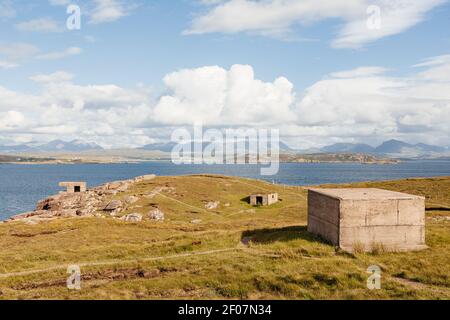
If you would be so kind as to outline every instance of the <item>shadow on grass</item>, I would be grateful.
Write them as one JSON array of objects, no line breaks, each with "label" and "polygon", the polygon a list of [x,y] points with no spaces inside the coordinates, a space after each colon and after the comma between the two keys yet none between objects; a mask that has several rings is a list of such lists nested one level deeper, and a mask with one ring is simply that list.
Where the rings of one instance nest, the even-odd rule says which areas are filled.
[{"label": "shadow on grass", "polygon": [[426,208],[427,213],[428,212],[439,211],[446,211],[446,212],[450,211],[450,208],[446,207],[433,207],[429,208]]},{"label": "shadow on grass", "polygon": [[241,238],[242,240],[249,239],[254,243],[259,244],[267,244],[281,241],[285,242],[292,241],[298,239],[302,239],[308,241],[312,243],[314,242],[318,243],[329,244],[330,243],[324,240],[319,237],[308,232],[306,226],[292,226],[290,227],[279,228],[271,229],[263,229],[251,230],[243,232]]},{"label": "shadow on grass", "polygon": [[246,203],[246,204],[250,204],[250,196],[247,196],[247,197],[240,199],[240,201]]}]

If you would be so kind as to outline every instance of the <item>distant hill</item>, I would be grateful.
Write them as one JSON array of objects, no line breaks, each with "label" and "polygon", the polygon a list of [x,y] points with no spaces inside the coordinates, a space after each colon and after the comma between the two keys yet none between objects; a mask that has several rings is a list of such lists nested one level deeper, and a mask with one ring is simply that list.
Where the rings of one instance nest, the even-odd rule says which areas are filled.
[{"label": "distant hill", "polygon": [[177,144],[173,142],[170,142],[166,143],[159,143],[149,144],[144,146],[138,149],[152,151],[171,152],[176,145]]},{"label": "distant hill", "polygon": [[429,145],[422,143],[414,144],[410,144],[397,140],[390,140],[385,142],[375,149],[375,153],[380,154],[390,155],[397,156],[416,157],[427,156],[444,153],[449,150],[445,149],[447,148],[437,146]]},{"label": "distant hill", "polygon": [[365,144],[339,143],[324,147],[320,149],[320,153],[363,153],[381,156],[412,158],[440,157],[448,155],[450,150],[448,148],[421,143],[415,144],[411,144],[393,139],[385,142],[376,147]]},{"label": "distant hill", "polygon": [[61,151],[70,152],[76,152],[94,150],[103,150],[103,148],[95,143],[87,143],[80,140],[75,140],[67,142],[60,140],[55,140],[45,144],[44,144],[36,148],[40,151],[51,152],[63,152]]},{"label": "distant hill", "polygon": [[370,155],[358,153],[322,153],[318,154],[305,154],[301,155],[297,154],[285,154],[281,155],[281,162],[300,163],[332,163],[336,162],[341,163],[345,163],[347,162],[352,163],[379,164],[393,164],[398,163],[398,160],[390,159],[383,159]]},{"label": "distant hill", "polygon": [[408,148],[413,147],[413,146],[407,143],[401,141],[395,140],[391,140],[384,142],[379,146],[375,149],[375,153],[380,153],[384,154],[391,153],[401,153],[404,148]]},{"label": "distant hill", "polygon": [[34,150],[33,147],[31,147],[27,145],[21,144],[23,145],[5,146],[1,146],[0,144],[0,153],[16,153],[25,152],[29,152]]},{"label": "distant hill", "polygon": [[24,144],[12,146],[0,146],[0,153],[10,153],[33,152],[79,152],[95,150],[103,150],[103,148],[95,143],[87,143],[80,140],[75,140],[67,142],[62,140],[54,140],[44,144]]},{"label": "distant hill", "polygon": [[[155,151],[168,152],[172,152],[173,148],[178,144],[174,142],[168,142],[166,143],[159,143],[149,144],[139,148],[140,150]],[[296,151],[288,146],[288,145],[282,142],[280,142],[280,152],[287,152],[291,153]],[[203,145],[203,149],[204,149],[212,143],[208,142],[204,142]],[[192,150],[193,149],[193,145],[191,145]],[[247,144],[246,143],[248,149],[248,142]]]},{"label": "distant hill", "polygon": [[327,153],[373,153],[375,148],[369,145],[365,144],[340,143],[338,143],[322,148],[321,151]]}]

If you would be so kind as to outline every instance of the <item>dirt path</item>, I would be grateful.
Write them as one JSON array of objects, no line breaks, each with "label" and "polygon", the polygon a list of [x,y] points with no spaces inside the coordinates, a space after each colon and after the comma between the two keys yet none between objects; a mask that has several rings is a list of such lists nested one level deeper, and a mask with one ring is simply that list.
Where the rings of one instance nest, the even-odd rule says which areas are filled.
[{"label": "dirt path", "polygon": [[[169,259],[173,259],[197,256],[209,255],[228,252],[237,251],[242,250],[235,246],[234,248],[230,248],[187,253],[185,254],[181,254],[165,256],[152,257],[139,259],[123,260],[102,261],[98,262],[91,262],[75,264],[81,268],[85,267],[104,266],[120,264],[127,264],[139,262],[144,262],[157,261]],[[0,274],[0,279],[19,276],[25,276],[33,274],[49,272],[59,270],[66,270],[70,264],[63,264],[46,268],[5,274]]]},{"label": "dirt path", "polygon": [[206,209],[195,206],[189,204],[176,199],[158,192],[156,194],[161,196],[165,198],[178,203],[184,206],[198,210],[199,210],[206,213],[211,214],[218,216],[222,216],[221,215],[213,211],[206,210]]},{"label": "dirt path", "polygon": [[402,278],[394,277],[392,276],[388,278],[394,281],[407,287],[411,289],[418,290],[425,290],[425,289],[436,293],[441,295],[444,294],[448,297],[450,297],[450,288],[444,287],[443,286],[431,285],[418,282]]}]

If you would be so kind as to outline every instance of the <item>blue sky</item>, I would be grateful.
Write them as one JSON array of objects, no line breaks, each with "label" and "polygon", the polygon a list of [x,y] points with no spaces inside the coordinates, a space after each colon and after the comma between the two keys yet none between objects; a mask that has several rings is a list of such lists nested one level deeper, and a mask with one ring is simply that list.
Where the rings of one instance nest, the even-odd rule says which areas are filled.
[{"label": "blue sky", "polygon": [[[107,147],[137,145],[164,139],[175,126],[186,125],[196,120],[212,126],[231,126],[242,125],[283,127],[282,134],[291,145],[310,147],[336,142],[367,142],[375,144],[387,138],[399,138],[413,142],[425,142],[446,145],[449,133],[441,114],[449,114],[449,97],[441,94],[449,79],[445,75],[450,59],[450,3],[444,0],[386,1],[351,0],[346,3],[340,0],[331,8],[329,1],[291,0],[218,0],[142,1],[99,0],[71,1],[67,0],[29,1],[0,0],[0,96],[4,95],[0,107],[0,143],[14,143],[51,140],[56,136],[96,141]],[[248,94],[243,101],[234,102],[248,108],[247,114],[265,114],[259,122],[231,112],[240,108],[228,105],[217,97],[224,94],[228,100],[237,100],[228,90],[232,85],[223,78],[236,64],[234,78],[238,84],[242,73],[243,88]],[[65,27],[67,16],[66,9],[69,4],[79,4],[82,13],[80,30],[70,31]],[[380,29],[375,31],[362,28],[358,22],[368,20],[367,6],[374,4],[380,8]],[[192,96],[202,82],[218,83],[204,97]],[[40,110],[52,110],[52,123],[37,119],[36,113]],[[102,131],[92,127],[99,120],[95,117],[111,118]],[[138,113],[144,118],[117,126],[117,118],[132,119]],[[72,112],[83,114],[73,124],[63,116]],[[380,114],[365,115],[364,108],[375,108]],[[279,76],[287,80],[292,86],[274,83]],[[409,91],[421,93],[412,102]],[[244,66],[250,67],[255,75],[246,78],[248,71]],[[350,88],[355,84],[356,90],[338,89],[345,84]],[[317,117],[310,114],[317,111],[324,112]],[[342,119],[329,114],[348,115]],[[183,69],[188,73],[183,77],[178,72]],[[428,117],[428,124],[417,119]],[[163,80],[169,74],[173,75],[168,82]],[[348,70],[344,77],[335,75]],[[263,118],[277,118],[272,123]],[[441,96],[437,100],[433,89]],[[380,120],[384,112],[386,119]]]}]

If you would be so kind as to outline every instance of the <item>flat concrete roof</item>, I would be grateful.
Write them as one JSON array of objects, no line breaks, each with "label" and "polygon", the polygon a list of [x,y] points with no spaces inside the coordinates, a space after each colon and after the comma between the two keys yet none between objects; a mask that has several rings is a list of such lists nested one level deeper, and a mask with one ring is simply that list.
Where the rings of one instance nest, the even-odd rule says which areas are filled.
[{"label": "flat concrete roof", "polygon": [[424,199],[424,197],[409,194],[405,193],[397,192],[387,190],[372,188],[343,188],[329,189],[313,188],[309,188],[308,190],[321,194],[334,198],[342,200],[390,200],[388,199],[397,200],[420,199]]}]

